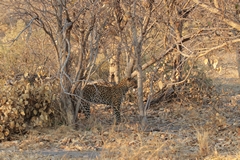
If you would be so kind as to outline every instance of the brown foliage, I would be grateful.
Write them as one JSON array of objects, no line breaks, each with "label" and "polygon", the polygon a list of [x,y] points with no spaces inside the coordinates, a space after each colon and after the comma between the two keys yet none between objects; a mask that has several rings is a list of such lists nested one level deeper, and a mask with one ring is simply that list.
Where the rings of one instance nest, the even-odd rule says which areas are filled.
[{"label": "brown foliage", "polygon": [[35,126],[43,127],[52,126],[54,123],[54,117],[57,113],[54,107],[56,106],[57,93],[58,89],[57,81],[54,79],[51,80],[49,77],[42,78],[40,74],[38,75],[29,76],[26,72],[19,80],[14,81],[10,84],[6,84],[1,88],[0,103],[1,106],[0,111],[0,139],[3,140],[9,137],[14,133],[22,133],[26,130],[28,126],[37,127]]}]

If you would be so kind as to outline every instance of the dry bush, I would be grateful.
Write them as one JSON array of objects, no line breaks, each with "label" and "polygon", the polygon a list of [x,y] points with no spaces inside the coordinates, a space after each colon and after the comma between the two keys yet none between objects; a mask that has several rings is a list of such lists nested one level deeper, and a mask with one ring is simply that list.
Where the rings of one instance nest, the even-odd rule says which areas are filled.
[{"label": "dry bush", "polygon": [[[9,24],[4,19],[10,19],[6,17],[8,17],[10,13],[6,13],[3,17],[4,21],[3,20],[3,25],[8,27],[4,32],[4,36],[0,40],[0,63],[2,64],[0,67],[1,74],[0,77],[6,78],[7,77],[14,72],[13,74],[15,75],[19,73],[23,73],[25,72],[32,73],[36,72],[38,66],[43,65],[47,67],[49,72],[54,73],[57,67],[55,57],[50,53],[54,52],[54,48],[47,36],[43,31],[37,28],[33,25],[30,29],[34,31],[26,31],[20,34],[26,26],[26,22],[22,20],[18,20],[12,17],[14,21]],[[0,25],[0,31],[3,29]]]},{"label": "dry bush", "polygon": [[54,107],[58,105],[56,105],[58,86],[57,80],[47,77],[43,76],[44,73],[41,69],[36,75],[30,75],[26,72],[20,79],[4,85],[1,89],[0,100],[0,139],[3,140],[11,136],[12,133],[23,133],[29,125],[34,127],[35,126],[45,127],[53,125],[54,121],[53,117],[57,115]]},{"label": "dry bush", "polygon": [[[198,68],[194,68],[196,69],[193,69],[189,77],[182,83],[177,84],[173,87],[172,85],[167,85],[172,82],[168,81],[163,82],[160,80],[156,81],[153,85],[152,87],[154,92],[152,100],[151,105],[156,104],[161,105],[161,106],[166,103],[173,102],[177,102],[183,106],[195,106],[210,105],[215,106],[219,101],[219,95],[217,91],[215,89],[212,83],[212,80],[205,75],[204,71],[198,69]],[[145,95],[147,96],[150,92],[150,80],[145,81]],[[188,72],[184,73],[187,75]]]},{"label": "dry bush", "polygon": [[211,104],[214,106],[215,103],[219,102],[219,95],[217,91],[215,89],[210,78],[207,78],[204,72],[196,69],[197,70],[194,70],[192,74],[186,82],[179,86],[177,92],[174,92],[177,94],[178,100],[179,98],[182,102],[186,102],[183,104],[190,104],[196,106],[200,106],[204,105]]}]

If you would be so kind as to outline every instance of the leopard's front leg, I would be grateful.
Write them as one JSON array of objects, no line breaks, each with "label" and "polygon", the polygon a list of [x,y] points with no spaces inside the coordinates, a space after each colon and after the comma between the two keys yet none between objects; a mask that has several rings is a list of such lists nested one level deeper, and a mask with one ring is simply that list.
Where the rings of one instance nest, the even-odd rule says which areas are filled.
[{"label": "leopard's front leg", "polygon": [[83,100],[82,105],[82,109],[85,116],[85,119],[89,119],[90,117],[90,106],[89,102],[88,102],[85,100]]},{"label": "leopard's front leg", "polygon": [[[120,109],[121,101],[117,100],[119,101],[114,100],[116,101],[113,101],[112,106],[113,107],[114,121],[117,125],[118,124],[121,122],[121,118]],[[117,98],[116,96],[115,98]]]}]

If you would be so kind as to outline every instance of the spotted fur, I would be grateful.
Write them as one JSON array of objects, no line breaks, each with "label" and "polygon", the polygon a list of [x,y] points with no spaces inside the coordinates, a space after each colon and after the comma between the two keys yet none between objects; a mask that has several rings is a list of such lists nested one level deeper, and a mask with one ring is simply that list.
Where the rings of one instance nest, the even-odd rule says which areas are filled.
[{"label": "spotted fur", "polygon": [[101,104],[104,104],[111,105],[113,109],[116,120],[117,124],[118,123],[121,121],[120,112],[120,108],[121,102],[125,94],[129,89],[131,87],[137,88],[137,82],[135,79],[131,78],[125,78],[116,85],[111,86],[93,85],[86,85],[83,90],[82,93],[83,96],[81,97],[83,98],[81,103],[82,105],[83,112],[86,118],[89,118],[90,116],[90,102]]}]

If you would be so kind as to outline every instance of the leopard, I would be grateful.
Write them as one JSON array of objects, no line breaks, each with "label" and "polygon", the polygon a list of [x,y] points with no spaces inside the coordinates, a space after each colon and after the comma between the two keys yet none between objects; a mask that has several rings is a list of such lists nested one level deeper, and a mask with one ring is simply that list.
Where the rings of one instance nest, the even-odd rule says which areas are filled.
[{"label": "leopard", "polygon": [[87,85],[83,88],[82,92],[81,109],[85,115],[85,119],[89,119],[90,117],[90,102],[101,104],[110,105],[113,109],[114,119],[114,123],[118,124],[121,122],[120,109],[121,103],[127,91],[131,88],[137,88],[137,81],[133,78],[124,78],[117,84],[110,86],[96,85],[98,84],[91,85]]}]

